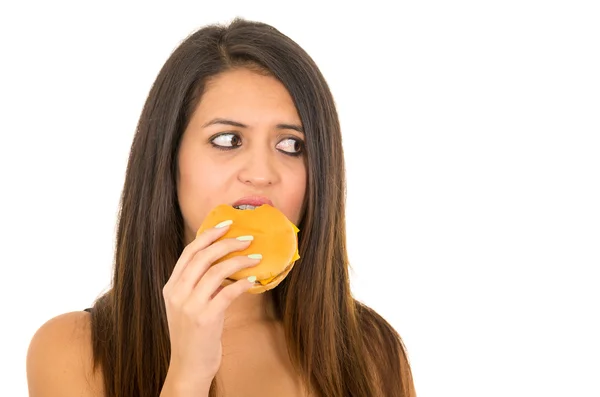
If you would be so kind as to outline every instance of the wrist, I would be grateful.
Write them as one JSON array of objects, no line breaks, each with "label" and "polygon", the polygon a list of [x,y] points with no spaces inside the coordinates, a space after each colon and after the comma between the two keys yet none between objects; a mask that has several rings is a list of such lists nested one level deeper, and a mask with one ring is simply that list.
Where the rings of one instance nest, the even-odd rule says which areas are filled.
[{"label": "wrist", "polygon": [[193,379],[176,375],[172,371],[168,371],[160,396],[161,397],[203,397],[208,396],[211,384],[211,380]]}]

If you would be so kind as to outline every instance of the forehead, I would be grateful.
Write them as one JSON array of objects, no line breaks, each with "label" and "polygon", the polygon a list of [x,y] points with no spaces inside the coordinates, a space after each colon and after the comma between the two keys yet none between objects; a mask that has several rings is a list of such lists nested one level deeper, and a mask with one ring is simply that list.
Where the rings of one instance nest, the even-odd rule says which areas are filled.
[{"label": "forehead", "polygon": [[203,120],[216,117],[227,117],[240,119],[247,123],[252,124],[253,120],[257,122],[264,122],[266,118],[271,118],[278,123],[283,121],[300,123],[299,117],[291,96],[282,83],[274,77],[258,73],[244,68],[231,70],[220,74],[208,80],[205,89],[194,116]]}]

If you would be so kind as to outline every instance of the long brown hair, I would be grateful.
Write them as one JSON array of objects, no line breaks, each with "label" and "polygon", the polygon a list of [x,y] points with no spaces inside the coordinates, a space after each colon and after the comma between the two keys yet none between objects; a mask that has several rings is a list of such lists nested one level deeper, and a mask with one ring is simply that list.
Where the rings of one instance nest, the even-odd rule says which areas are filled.
[{"label": "long brown hair", "polygon": [[[345,173],[340,126],[332,95],[324,78],[310,56],[288,37],[269,25],[237,18],[228,25],[211,25],[194,32],[175,49],[159,73],[150,91],[139,121],[129,157],[119,214],[112,288],[96,301],[92,309],[92,328],[94,367],[102,369],[106,397],[158,396],[167,373],[170,356],[170,342],[162,291],[184,246],[183,221],[176,194],[177,156],[182,134],[201,97],[207,79],[232,68],[241,67],[259,68],[281,81],[292,97],[305,130],[307,167],[307,188],[304,217],[299,224],[299,249],[301,258],[286,279],[271,292],[277,316],[283,323],[290,357],[304,381],[317,397],[414,396],[413,383],[405,348],[397,332],[377,313],[352,297],[349,282],[345,229]],[[216,396],[216,386],[214,381],[209,395]]]}]

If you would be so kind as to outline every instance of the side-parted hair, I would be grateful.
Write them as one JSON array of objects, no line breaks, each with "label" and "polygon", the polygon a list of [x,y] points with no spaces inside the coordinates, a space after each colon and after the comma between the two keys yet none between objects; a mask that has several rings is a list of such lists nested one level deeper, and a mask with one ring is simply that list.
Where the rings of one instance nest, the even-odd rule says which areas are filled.
[{"label": "side-parted hair", "polygon": [[[278,287],[271,291],[277,317],[282,321],[291,360],[306,384],[317,397],[415,396],[413,380],[405,348],[399,334],[375,311],[353,298],[350,289],[345,227],[345,171],[340,126],[333,98],[326,81],[309,55],[291,39],[267,24],[237,18],[227,25],[210,25],[194,32],[175,49],[160,71],[150,91],[137,126],[129,157],[119,211],[114,269],[111,288],[96,300],[92,309],[92,330],[94,369],[101,368],[106,397],[147,397],[159,395],[169,367],[170,345],[168,326],[162,291],[184,247],[184,225],[176,193],[177,159],[182,135],[201,98],[208,80],[225,71],[246,67],[273,76],[285,86],[294,102],[304,129],[306,145],[307,182],[304,214],[300,222],[299,249],[301,258],[288,276]],[[217,385],[214,381],[209,396],[217,396]]]}]

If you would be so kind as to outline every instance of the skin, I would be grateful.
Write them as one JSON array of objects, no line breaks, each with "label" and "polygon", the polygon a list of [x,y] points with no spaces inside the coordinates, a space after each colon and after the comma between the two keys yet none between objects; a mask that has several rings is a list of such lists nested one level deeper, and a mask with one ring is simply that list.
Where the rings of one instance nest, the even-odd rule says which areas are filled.
[{"label": "skin", "polygon": [[[246,69],[237,69],[222,74],[210,80],[199,104],[184,132],[178,158],[178,198],[184,221],[186,243],[191,242],[206,215],[219,204],[232,204],[244,196],[266,196],[293,224],[298,224],[302,214],[306,185],[306,166],[304,156],[290,156],[303,151],[303,133],[291,128],[277,128],[281,124],[301,127],[301,122],[291,96],[277,79]],[[222,340],[223,346],[223,362],[217,375],[228,395],[263,395],[292,395],[302,389],[288,359],[282,326],[269,315],[270,297],[269,292],[257,295],[245,293],[233,301],[226,311]],[[216,119],[227,119],[247,126],[243,127],[221,124],[206,125]],[[272,389],[265,389],[264,378],[280,380],[269,384]],[[221,150],[212,144],[223,146],[233,150]]]},{"label": "skin", "polygon": [[[184,133],[179,153],[178,197],[185,224],[185,235],[188,243],[194,239],[195,233],[210,210],[222,203],[232,204],[242,197],[250,195],[265,196],[272,200],[274,205],[292,221],[297,224],[300,219],[306,184],[306,169],[304,156],[294,157],[288,154],[300,152],[295,147],[296,142],[303,143],[303,133],[290,129],[277,129],[277,124],[302,125],[291,97],[283,85],[272,77],[264,76],[246,69],[239,69],[221,74],[210,81],[205,92]],[[207,122],[219,118],[227,119],[245,124],[247,128],[216,124],[204,127]],[[232,142],[232,137],[227,135],[214,139],[215,135],[224,133],[236,133],[240,141]],[[235,143],[235,149],[226,151],[215,148],[211,143],[211,137],[216,145],[231,147]]]},{"label": "skin", "polygon": [[[183,135],[179,152],[177,189],[179,202],[184,222],[186,243],[191,242],[206,215],[219,204],[232,204],[243,197],[256,195],[268,197],[282,213],[296,225],[300,220],[306,187],[306,168],[304,156],[290,156],[302,152],[304,133],[288,128],[277,128],[278,124],[294,125],[301,129],[301,122],[292,99],[285,87],[277,79],[246,69],[234,69],[211,79]],[[268,294],[244,294],[231,305],[227,313],[225,327],[261,317],[268,305]],[[245,127],[221,124],[205,125],[216,119],[225,119],[246,125]],[[218,149],[215,144],[232,150]]]},{"label": "skin", "polygon": [[[236,69],[217,76],[211,80],[183,135],[179,153],[177,186],[179,202],[185,225],[186,245],[193,241],[196,231],[209,211],[220,203],[232,204],[243,196],[256,195],[265,196],[294,223],[298,223],[302,215],[306,184],[306,166],[304,156],[290,156],[285,153],[294,153],[304,138],[302,132],[287,128],[277,128],[278,124],[302,126],[289,92],[276,79],[245,69]],[[225,395],[264,396],[303,396],[307,395],[289,360],[282,325],[269,316],[270,292],[255,295],[246,293],[236,299],[226,310],[222,337],[223,355],[217,378]],[[99,397],[104,395],[101,370],[93,373],[92,366],[90,315],[86,312],[70,312],[53,318],[40,327],[32,339],[27,356],[27,374],[30,397],[41,397],[59,395],[67,397]],[[216,149],[210,142],[224,146],[232,145],[231,136],[227,135],[214,139],[219,133],[236,133],[239,139],[233,141],[237,148],[229,151]],[[204,126],[216,117],[243,123],[246,127],[218,124]]]}]

